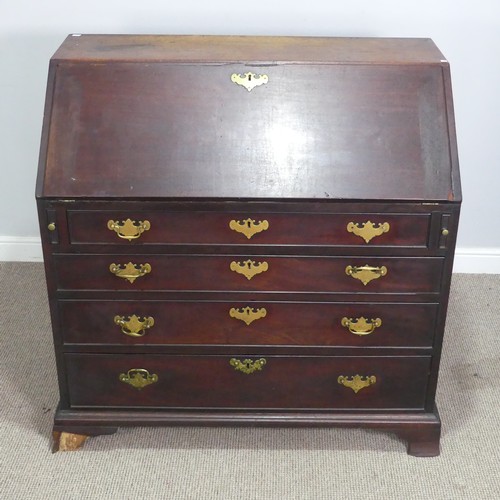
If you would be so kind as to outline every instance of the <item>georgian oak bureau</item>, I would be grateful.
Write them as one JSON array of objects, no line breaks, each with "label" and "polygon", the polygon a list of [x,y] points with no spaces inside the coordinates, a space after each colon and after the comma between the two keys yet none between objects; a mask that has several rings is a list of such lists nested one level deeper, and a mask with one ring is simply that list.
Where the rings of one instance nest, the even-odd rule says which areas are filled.
[{"label": "georgian oak bureau", "polygon": [[121,425],[248,425],[376,427],[397,433],[409,442],[409,453],[422,456],[439,454],[440,423],[435,398],[461,196],[448,62],[429,39],[347,39],[276,37],[130,36],[70,35],[51,60],[42,139],[37,195],[61,399],[54,419],[55,448],[76,449],[87,436],[114,432]]}]

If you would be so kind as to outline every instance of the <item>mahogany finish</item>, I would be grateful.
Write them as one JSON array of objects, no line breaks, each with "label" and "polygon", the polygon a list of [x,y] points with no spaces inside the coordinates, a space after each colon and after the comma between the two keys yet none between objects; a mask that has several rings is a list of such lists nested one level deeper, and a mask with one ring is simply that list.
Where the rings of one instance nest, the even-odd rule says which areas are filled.
[{"label": "mahogany finish", "polygon": [[[376,427],[395,432],[408,441],[410,455],[429,456],[439,454],[440,420],[434,404],[461,198],[449,66],[432,41],[425,39],[349,39],[274,37],[126,36],[70,35],[51,60],[37,186],[37,196],[61,399],[54,421],[55,446],[72,450],[88,436],[114,432],[119,425],[216,425],[353,426]],[[108,221],[122,221],[148,221],[148,228],[130,242],[108,228]],[[127,336],[113,318],[154,317],[154,324],[138,336]],[[152,271],[130,282],[110,272],[110,264],[149,264]],[[345,273],[347,266],[385,267],[387,273],[365,284]],[[139,390],[119,378],[132,369],[145,369],[158,378]],[[267,74],[267,82],[249,91],[231,81],[232,73]],[[267,262],[267,268],[249,279],[231,269],[231,262]],[[349,224],[388,224],[385,232],[364,238],[347,229]],[[267,227],[248,238],[229,223],[248,220],[267,221]],[[351,333],[341,321],[345,318],[382,322],[371,332]],[[230,315],[231,308],[267,311],[249,324]],[[236,370],[231,359],[250,363],[265,358],[265,364],[251,374]],[[361,376],[354,388],[339,383],[339,376],[352,381]]]},{"label": "mahogany finish", "polygon": [[[261,370],[248,374],[237,371],[231,366],[229,356],[104,355],[66,354],[72,406],[76,408],[91,406],[99,407],[116,406],[124,407],[229,408],[247,409],[252,408],[309,409],[330,408],[355,409],[359,408],[376,409],[389,409],[410,408],[423,410],[427,377],[430,361],[430,357],[319,357],[252,356],[253,361],[264,358],[266,363]],[[158,381],[139,390],[119,380],[119,375],[139,366],[158,376]],[[377,377],[374,384],[361,390],[356,394],[353,390],[338,383],[337,377],[351,373]]]},{"label": "mahogany finish", "polygon": [[[368,247],[388,246],[405,247],[427,247],[431,218],[430,214],[398,214],[382,213],[346,214],[338,213],[334,219],[330,214],[278,213],[258,213],[253,216],[244,205],[240,205],[241,212],[222,213],[212,212],[201,212],[133,211],[133,218],[138,221],[148,220],[151,224],[151,229],[144,232],[139,239],[130,241],[120,238],[106,227],[110,219],[122,221],[131,217],[130,209],[126,211],[67,211],[71,244],[113,244],[129,246],[137,246],[167,244],[171,245],[192,244],[199,245],[218,244],[254,246],[265,245],[305,245]],[[377,224],[388,223],[392,229],[374,238],[367,243],[360,237],[345,229],[349,223],[364,223],[368,221]],[[248,238],[243,234],[228,229],[231,220],[241,221],[251,217],[255,222],[268,221],[269,228]]]},{"label": "mahogany finish", "polygon": [[[143,255],[134,253],[125,255],[74,255],[62,254],[54,257],[57,268],[57,287],[61,290],[114,290],[118,291],[147,290],[264,291],[311,292],[400,293],[439,292],[444,258],[346,257],[283,257],[252,255],[250,259],[242,255],[216,256]],[[111,273],[108,267],[113,263],[125,266],[128,262],[151,265],[151,272],[137,279],[132,283]],[[346,273],[347,266],[363,266],[386,267],[388,273],[371,281],[366,285]],[[268,270],[249,278],[230,269],[233,262],[242,264],[247,261],[268,264]]]},{"label": "mahogany finish", "polygon": [[[65,344],[72,344],[139,345],[185,344],[258,345],[310,345],[372,347],[424,347],[431,348],[439,304],[363,303],[266,302],[224,301],[158,301],[136,300],[127,301],[113,300],[102,301],[60,300],[59,305],[59,315]],[[123,334],[120,327],[114,324],[113,318],[117,315],[128,318],[134,314],[142,318],[153,317],[155,324],[141,337],[133,337]],[[352,333],[340,323],[344,317],[357,319],[363,316],[368,319],[380,318],[383,324],[372,333],[361,336]],[[229,313],[231,308],[243,308],[266,309],[266,316],[253,321],[248,325],[241,320],[232,318]]]}]

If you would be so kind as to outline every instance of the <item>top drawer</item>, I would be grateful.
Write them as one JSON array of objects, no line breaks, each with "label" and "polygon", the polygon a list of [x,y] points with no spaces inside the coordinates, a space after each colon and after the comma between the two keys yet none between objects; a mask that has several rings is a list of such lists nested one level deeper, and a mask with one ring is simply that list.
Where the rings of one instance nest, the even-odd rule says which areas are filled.
[{"label": "top drawer", "polygon": [[136,211],[84,211],[76,210],[68,212],[70,242],[76,244],[118,244],[127,245],[170,244],[285,245],[308,245],[364,247],[369,246],[427,247],[431,216],[426,214],[342,213],[337,214],[277,213],[249,213],[241,212],[227,213],[203,211],[188,212]]}]

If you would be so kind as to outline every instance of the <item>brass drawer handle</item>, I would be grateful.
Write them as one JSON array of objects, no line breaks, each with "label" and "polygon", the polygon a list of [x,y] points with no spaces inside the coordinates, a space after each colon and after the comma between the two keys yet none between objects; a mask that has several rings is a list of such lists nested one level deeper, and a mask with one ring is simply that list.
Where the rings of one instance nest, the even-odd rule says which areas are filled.
[{"label": "brass drawer handle", "polygon": [[126,320],[124,316],[118,316],[118,315],[114,317],[114,323],[121,327],[121,331],[126,335],[133,337],[141,337],[145,335],[147,329],[151,328],[154,324],[154,318],[150,316],[142,318],[142,319],[134,314]]},{"label": "brass drawer handle", "polygon": [[357,394],[360,390],[376,383],[376,376],[368,376],[364,377],[357,374],[357,375],[350,377],[346,376],[342,376],[342,375],[338,377],[338,383],[346,387],[351,388]]},{"label": "brass drawer handle", "polygon": [[269,227],[269,222],[266,220],[256,222],[254,219],[249,218],[241,221],[231,220],[229,224],[230,229],[239,233],[243,234],[249,239],[254,235],[263,231],[267,230]]},{"label": "brass drawer handle", "polygon": [[231,81],[236,84],[244,87],[250,92],[253,88],[267,83],[269,79],[267,75],[263,74],[257,76],[255,73],[247,72],[242,75],[234,72],[231,76]]},{"label": "brass drawer handle", "polygon": [[140,264],[134,264],[130,262],[124,265],[112,263],[109,267],[110,272],[119,277],[128,280],[131,284],[139,277],[141,277],[151,272],[152,269],[150,263]]},{"label": "brass drawer handle", "polygon": [[265,308],[257,308],[257,309],[249,307],[244,307],[242,308],[231,308],[229,312],[229,316],[236,319],[243,321],[248,326],[254,321],[258,319],[263,318],[268,314]]},{"label": "brass drawer handle", "polygon": [[373,319],[369,319],[362,317],[353,319],[351,318],[343,317],[341,321],[342,326],[346,327],[353,334],[361,336],[368,335],[374,332],[376,328],[380,327],[382,324],[382,320],[379,318]]},{"label": "brass drawer handle", "polygon": [[345,273],[350,276],[361,281],[365,286],[371,281],[379,278],[386,275],[388,271],[385,266],[377,267],[367,266],[369,265],[361,266],[352,266],[348,265],[345,270]]},{"label": "brass drawer handle", "polygon": [[356,235],[362,238],[367,244],[374,237],[382,235],[383,233],[387,233],[390,229],[390,224],[386,222],[382,223],[372,223],[371,220],[363,223],[359,223],[349,222],[347,225],[347,231]]},{"label": "brass drawer handle", "polygon": [[256,275],[267,271],[269,266],[267,262],[261,262],[257,263],[250,259],[243,262],[232,261],[230,265],[230,270],[237,273],[245,276],[249,280]]},{"label": "brass drawer handle", "polygon": [[231,358],[229,363],[236,371],[240,371],[246,374],[251,374],[257,371],[261,371],[263,367],[266,363],[266,359],[262,358],[255,361],[248,359],[241,361],[235,358]]},{"label": "brass drawer handle", "polygon": [[139,390],[145,387],[158,381],[158,376],[155,374],[150,374],[148,370],[140,368],[135,369],[130,369],[126,374],[122,372],[119,376],[119,381],[126,383]]},{"label": "brass drawer handle", "polygon": [[119,238],[126,239],[130,241],[139,238],[144,231],[148,231],[150,229],[151,225],[148,220],[140,221],[133,221],[129,218],[122,222],[110,220],[106,223],[109,230],[115,231]]}]

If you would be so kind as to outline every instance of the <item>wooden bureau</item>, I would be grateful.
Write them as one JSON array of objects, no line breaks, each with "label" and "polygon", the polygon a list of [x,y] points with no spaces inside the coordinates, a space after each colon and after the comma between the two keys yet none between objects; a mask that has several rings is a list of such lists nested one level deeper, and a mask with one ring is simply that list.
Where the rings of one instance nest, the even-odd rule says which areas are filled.
[{"label": "wooden bureau", "polygon": [[88,436],[115,432],[118,426],[179,425],[373,426],[395,432],[408,441],[408,453],[425,457],[439,454],[440,424],[435,397],[461,198],[449,66],[433,43],[426,39],[345,39],[337,38],[71,35],[51,59],[42,138],[37,195],[60,392],[54,424],[55,449],[75,449]]}]

